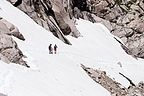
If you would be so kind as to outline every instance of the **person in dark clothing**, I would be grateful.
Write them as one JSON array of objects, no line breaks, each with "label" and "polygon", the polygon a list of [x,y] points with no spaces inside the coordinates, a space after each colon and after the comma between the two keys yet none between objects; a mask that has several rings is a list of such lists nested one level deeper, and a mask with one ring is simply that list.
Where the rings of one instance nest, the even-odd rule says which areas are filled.
[{"label": "person in dark clothing", "polygon": [[53,54],[52,45],[51,43],[49,46],[49,54]]},{"label": "person in dark clothing", "polygon": [[57,45],[55,43],[54,50],[55,55],[57,50]]}]

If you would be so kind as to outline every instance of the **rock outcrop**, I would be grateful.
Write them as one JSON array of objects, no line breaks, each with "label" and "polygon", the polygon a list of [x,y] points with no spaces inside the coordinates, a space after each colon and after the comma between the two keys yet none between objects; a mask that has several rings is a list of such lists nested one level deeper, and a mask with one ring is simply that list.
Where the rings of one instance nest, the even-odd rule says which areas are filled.
[{"label": "rock outcrop", "polygon": [[15,27],[15,26],[4,19],[2,18],[0,18],[0,60],[1,60],[9,64],[10,62],[22,65],[28,67],[29,67],[23,59],[24,56],[22,52],[18,47],[17,43],[13,40],[11,36],[14,36],[20,39],[21,40],[25,40],[23,36],[19,31],[17,27]]},{"label": "rock outcrop", "polygon": [[111,33],[121,38],[125,45],[127,47],[131,54],[129,54],[140,58],[144,58],[144,50],[143,46],[144,42],[143,36],[144,28],[144,1],[142,0],[7,0],[9,1],[15,6],[22,10],[23,11],[28,15],[37,23],[42,26],[46,29],[51,31],[55,36],[59,38],[63,41],[68,44],[71,44],[69,40],[64,36],[67,35],[71,35],[75,37],[79,37],[80,35],[75,26],[75,18],[82,18],[86,20],[88,20],[94,23],[94,22],[98,22],[103,24],[109,29]]},{"label": "rock outcrop", "polygon": [[137,57],[144,58],[144,49],[143,45],[144,41],[143,37],[144,31],[144,1],[142,0],[87,0],[87,2],[90,12],[94,14],[96,22],[99,22],[105,25],[111,32],[113,34],[117,36],[122,39],[122,40],[128,49],[131,51],[132,55],[134,55]]},{"label": "rock outcrop", "polygon": [[[19,4],[18,8],[23,11],[28,15],[37,23],[46,29],[51,31],[53,34],[64,42],[68,44],[71,44],[67,38],[64,36],[71,34],[73,36],[78,37],[80,35],[77,30],[74,23],[73,19],[70,19],[70,18],[69,14],[65,8],[65,3],[67,2],[62,2],[62,0],[22,0],[24,1],[20,4]],[[14,6],[17,1],[18,3],[18,0],[14,1],[13,0],[9,0]]]},{"label": "rock outcrop", "polygon": [[130,86],[127,88],[123,86],[123,85],[119,83],[107,76],[106,72],[105,71],[97,70],[91,69],[93,68],[86,67],[83,65],[80,66],[86,71],[86,72],[94,81],[102,86],[111,93],[111,96],[144,96],[144,82],[140,81],[142,82],[139,82],[139,84],[135,85],[131,80],[122,74],[120,72],[120,76],[121,75],[125,78],[130,82]]},{"label": "rock outcrop", "polygon": [[0,93],[0,96],[7,96],[7,95]]}]

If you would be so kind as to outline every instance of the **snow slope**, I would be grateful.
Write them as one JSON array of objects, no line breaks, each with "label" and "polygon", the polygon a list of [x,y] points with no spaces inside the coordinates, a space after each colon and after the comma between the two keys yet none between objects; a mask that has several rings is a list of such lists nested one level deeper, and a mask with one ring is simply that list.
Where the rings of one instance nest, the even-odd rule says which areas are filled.
[{"label": "snow slope", "polygon": [[[17,42],[19,47],[28,58],[24,58],[31,67],[30,69],[24,67],[19,65],[13,64],[6,64],[0,61],[0,93],[8,94],[8,96],[110,96],[109,92],[102,87],[98,84],[93,81],[83,70],[80,66],[81,63],[87,66],[106,71],[109,76],[113,78],[124,85],[124,86],[128,87],[129,83],[121,76],[117,73],[121,72],[130,78],[136,83],[144,79],[143,71],[144,69],[144,60],[137,60],[126,54],[123,50],[118,43],[104,26],[100,24],[94,24],[90,22],[82,20],[77,20],[77,27],[80,32],[83,36],[78,38],[74,38],[70,36],[67,37],[73,45],[67,45],[55,37],[49,32],[44,29],[38,25],[25,14],[21,11],[14,7],[9,3],[5,0],[0,0],[0,16],[1,16],[12,23],[18,27],[20,31],[25,37],[26,41],[21,41],[13,37]],[[48,54],[48,48],[49,44],[58,44],[58,54]],[[122,62],[122,68],[117,63]]]}]

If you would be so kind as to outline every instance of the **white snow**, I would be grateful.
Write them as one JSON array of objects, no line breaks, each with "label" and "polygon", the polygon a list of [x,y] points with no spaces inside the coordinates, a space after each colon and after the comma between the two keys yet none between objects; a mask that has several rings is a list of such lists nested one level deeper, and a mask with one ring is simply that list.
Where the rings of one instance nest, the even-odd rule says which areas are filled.
[{"label": "white snow", "polygon": [[[14,7],[9,3],[5,0],[0,0],[0,16],[9,21],[13,24],[17,26],[20,31],[24,36],[26,40],[22,41],[14,37],[13,37],[17,42],[19,47],[22,51],[28,58],[24,58],[31,67],[30,69],[24,67],[16,64],[6,64],[0,61],[0,93],[8,94],[8,96],[110,96],[110,93],[101,86],[93,81],[84,71],[80,66],[81,63],[85,65],[96,69],[100,69],[107,72],[109,76],[122,84],[126,87],[128,87],[129,83],[126,79],[117,73],[121,72],[133,80],[136,85],[139,81],[144,80],[144,74],[143,76],[144,68],[144,60],[141,59],[137,60],[126,54],[120,46],[118,42],[113,37],[110,33],[103,25],[95,23],[95,24],[88,21],[82,20],[77,20],[77,27],[83,37],[76,38],[70,37],[72,36],[67,36],[67,37],[73,45],[66,45],[60,40],[53,36],[52,33],[47,31],[43,28],[35,23],[34,21],[21,11]],[[49,44],[57,44],[58,48],[58,54],[49,54],[48,49]],[[117,63],[122,62],[122,68]]]}]

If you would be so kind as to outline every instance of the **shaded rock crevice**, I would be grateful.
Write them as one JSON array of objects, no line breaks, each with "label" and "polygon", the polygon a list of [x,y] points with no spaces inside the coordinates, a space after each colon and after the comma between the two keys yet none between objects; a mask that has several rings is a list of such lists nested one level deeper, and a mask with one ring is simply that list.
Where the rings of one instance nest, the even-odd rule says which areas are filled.
[{"label": "shaded rock crevice", "polygon": [[22,2],[22,0],[17,0],[14,5],[15,7],[19,6]]},{"label": "shaded rock crevice", "polygon": [[72,0],[73,5],[72,8],[75,8],[76,7],[82,11],[89,11],[87,4],[87,0]]}]

